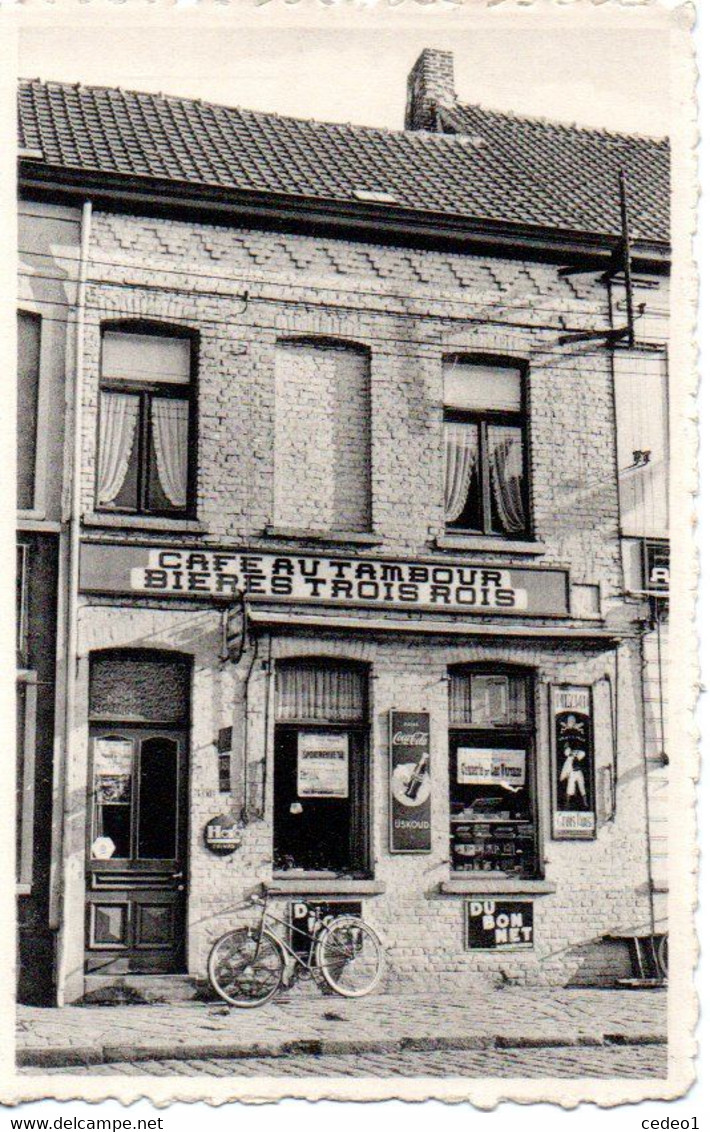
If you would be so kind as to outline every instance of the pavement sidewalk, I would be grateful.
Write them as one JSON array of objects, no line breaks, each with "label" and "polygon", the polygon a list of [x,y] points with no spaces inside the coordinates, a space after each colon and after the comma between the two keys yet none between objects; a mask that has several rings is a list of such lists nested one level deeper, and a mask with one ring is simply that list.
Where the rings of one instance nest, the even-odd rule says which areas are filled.
[{"label": "pavement sidewalk", "polygon": [[456,993],[403,995],[393,993],[356,1000],[292,993],[261,1008],[249,1010],[231,1009],[224,1004],[187,1002],[172,1004],[68,1007],[52,1009],[18,1007],[17,1065],[41,1067],[96,1064],[148,1060],[226,1058],[428,1050],[659,1044],[666,1042],[666,996],[664,990],[613,990],[507,987]]}]

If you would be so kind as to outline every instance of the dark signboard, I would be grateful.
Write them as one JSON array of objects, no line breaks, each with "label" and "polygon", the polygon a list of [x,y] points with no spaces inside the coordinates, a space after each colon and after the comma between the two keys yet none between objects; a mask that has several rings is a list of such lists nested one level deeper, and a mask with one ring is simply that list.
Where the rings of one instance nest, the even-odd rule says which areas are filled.
[{"label": "dark signboard", "polygon": [[290,946],[299,955],[306,959],[309,953],[310,943],[308,936],[316,935],[336,917],[344,915],[362,916],[362,902],[348,901],[302,900],[292,902],[290,906]]},{"label": "dark signboard", "polygon": [[390,848],[393,853],[422,853],[431,851],[431,788],[430,765],[430,729],[428,713],[394,711],[390,711]]},{"label": "dark signboard", "polygon": [[553,809],[552,836],[557,839],[593,839],[596,834],[595,791],[595,765],[591,709],[592,695],[589,686],[551,686],[551,735],[552,739]]},{"label": "dark signboard", "polygon": [[534,906],[532,901],[483,898],[479,900],[471,900],[466,903],[466,948],[473,950],[493,950],[532,949],[534,945]]},{"label": "dark signboard", "polygon": [[670,589],[670,546],[668,540],[656,540],[646,539],[643,545],[643,588],[648,591],[661,597],[667,597]]},{"label": "dark signboard", "polygon": [[[466,562],[456,563],[426,560],[388,559],[280,553],[230,549],[225,551],[82,543],[80,583],[83,592],[139,594],[180,598],[233,600],[243,595],[249,602],[270,601],[349,606],[517,616],[568,616],[568,573],[564,569],[508,568]],[[227,646],[239,652],[241,639],[240,611],[236,608],[227,627]]]},{"label": "dark signboard", "polygon": [[239,848],[242,842],[242,833],[238,819],[230,815],[218,815],[207,821],[204,832],[204,839],[206,847],[216,855],[227,855]]}]

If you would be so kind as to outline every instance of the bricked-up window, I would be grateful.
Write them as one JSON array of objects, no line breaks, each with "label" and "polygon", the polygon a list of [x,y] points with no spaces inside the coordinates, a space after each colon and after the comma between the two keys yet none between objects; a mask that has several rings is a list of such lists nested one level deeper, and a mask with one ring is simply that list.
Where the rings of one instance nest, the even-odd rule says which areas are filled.
[{"label": "bricked-up window", "polygon": [[195,407],[194,384],[194,340],[192,334],[143,325],[138,328],[119,327],[105,330],[102,337],[101,383],[97,463],[96,502],[98,510],[134,514],[187,515],[193,507]]},{"label": "bricked-up window", "polygon": [[276,670],[275,691],[274,800],[274,868],[275,872],[366,875],[368,860],[368,760],[369,744],[367,672],[363,666],[317,660],[279,662]]},{"label": "bricked-up window", "polygon": [[529,532],[526,439],[522,374],[519,368],[510,365],[484,364],[453,358],[444,363],[445,494],[446,528],[514,538],[524,536]]},{"label": "bricked-up window", "polygon": [[41,317],[25,311],[19,311],[17,317],[18,368],[17,373],[17,507],[28,511],[34,507],[40,362]]},{"label": "bricked-up window", "polygon": [[280,342],[276,351],[275,384],[274,523],[278,526],[342,532],[370,530],[371,517],[369,353],[363,349],[331,342]]},{"label": "bricked-up window", "polygon": [[514,876],[536,876],[538,869],[534,780],[534,730],[532,702],[532,675],[498,668],[459,668],[450,670],[449,679],[450,836],[452,870],[457,872],[492,873]]}]

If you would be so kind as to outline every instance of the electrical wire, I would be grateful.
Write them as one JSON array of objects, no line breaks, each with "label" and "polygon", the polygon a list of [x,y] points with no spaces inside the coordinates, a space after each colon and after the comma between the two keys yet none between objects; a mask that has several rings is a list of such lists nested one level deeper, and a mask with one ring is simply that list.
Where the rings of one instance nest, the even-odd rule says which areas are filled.
[{"label": "electrical wire", "polygon": [[[278,282],[264,278],[257,280],[248,276],[195,271],[191,266],[188,270],[161,266],[146,267],[145,263],[133,263],[120,261],[91,258],[92,266],[102,266],[126,270],[149,271],[154,274],[188,276],[192,279],[206,279],[224,282],[238,282],[246,284]],[[394,298],[399,299],[403,297],[400,292],[373,290],[363,292],[362,288],[344,287],[338,279],[331,288],[303,283],[310,290],[325,292],[336,290],[341,293],[356,295],[362,298],[363,293],[379,298]],[[48,259],[52,261],[61,260],[78,263],[76,256],[64,256],[60,254],[38,252],[33,250],[20,248],[19,255]],[[532,301],[508,308],[518,310],[544,309],[563,314],[569,312],[569,308],[545,307]],[[470,307],[470,300],[465,298],[446,298],[446,303]],[[26,272],[29,277],[55,279],[59,282],[71,283],[73,280],[57,276],[40,276],[32,272]],[[661,309],[653,313],[647,306],[644,314],[652,317],[665,318],[665,312]],[[594,303],[593,299],[585,300],[580,298],[575,294],[576,301]],[[494,307],[499,305],[510,306],[504,302],[500,304],[489,304]],[[428,301],[428,296],[422,296],[422,301]],[[410,300],[418,296],[404,296]],[[474,284],[462,284],[463,288]],[[437,286],[434,283],[424,285]],[[210,293],[201,290],[201,294]]]}]

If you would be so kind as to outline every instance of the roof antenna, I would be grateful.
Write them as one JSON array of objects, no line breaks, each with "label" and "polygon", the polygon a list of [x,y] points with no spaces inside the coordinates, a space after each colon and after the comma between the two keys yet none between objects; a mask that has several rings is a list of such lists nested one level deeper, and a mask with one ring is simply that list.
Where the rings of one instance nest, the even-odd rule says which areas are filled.
[{"label": "roof antenna", "polygon": [[[625,297],[626,325],[618,328],[571,332],[558,337],[559,344],[600,340],[609,347],[625,340],[632,349],[635,344],[634,319],[635,319],[632,274],[631,243],[629,233],[625,173],[621,168],[618,173],[619,201],[621,237],[612,251],[609,266],[600,278],[605,282],[609,282],[621,273],[623,277]],[[597,271],[596,267],[582,266],[567,266],[559,269],[558,276],[563,277]],[[638,314],[643,314],[646,305],[642,304],[639,308]]]}]

